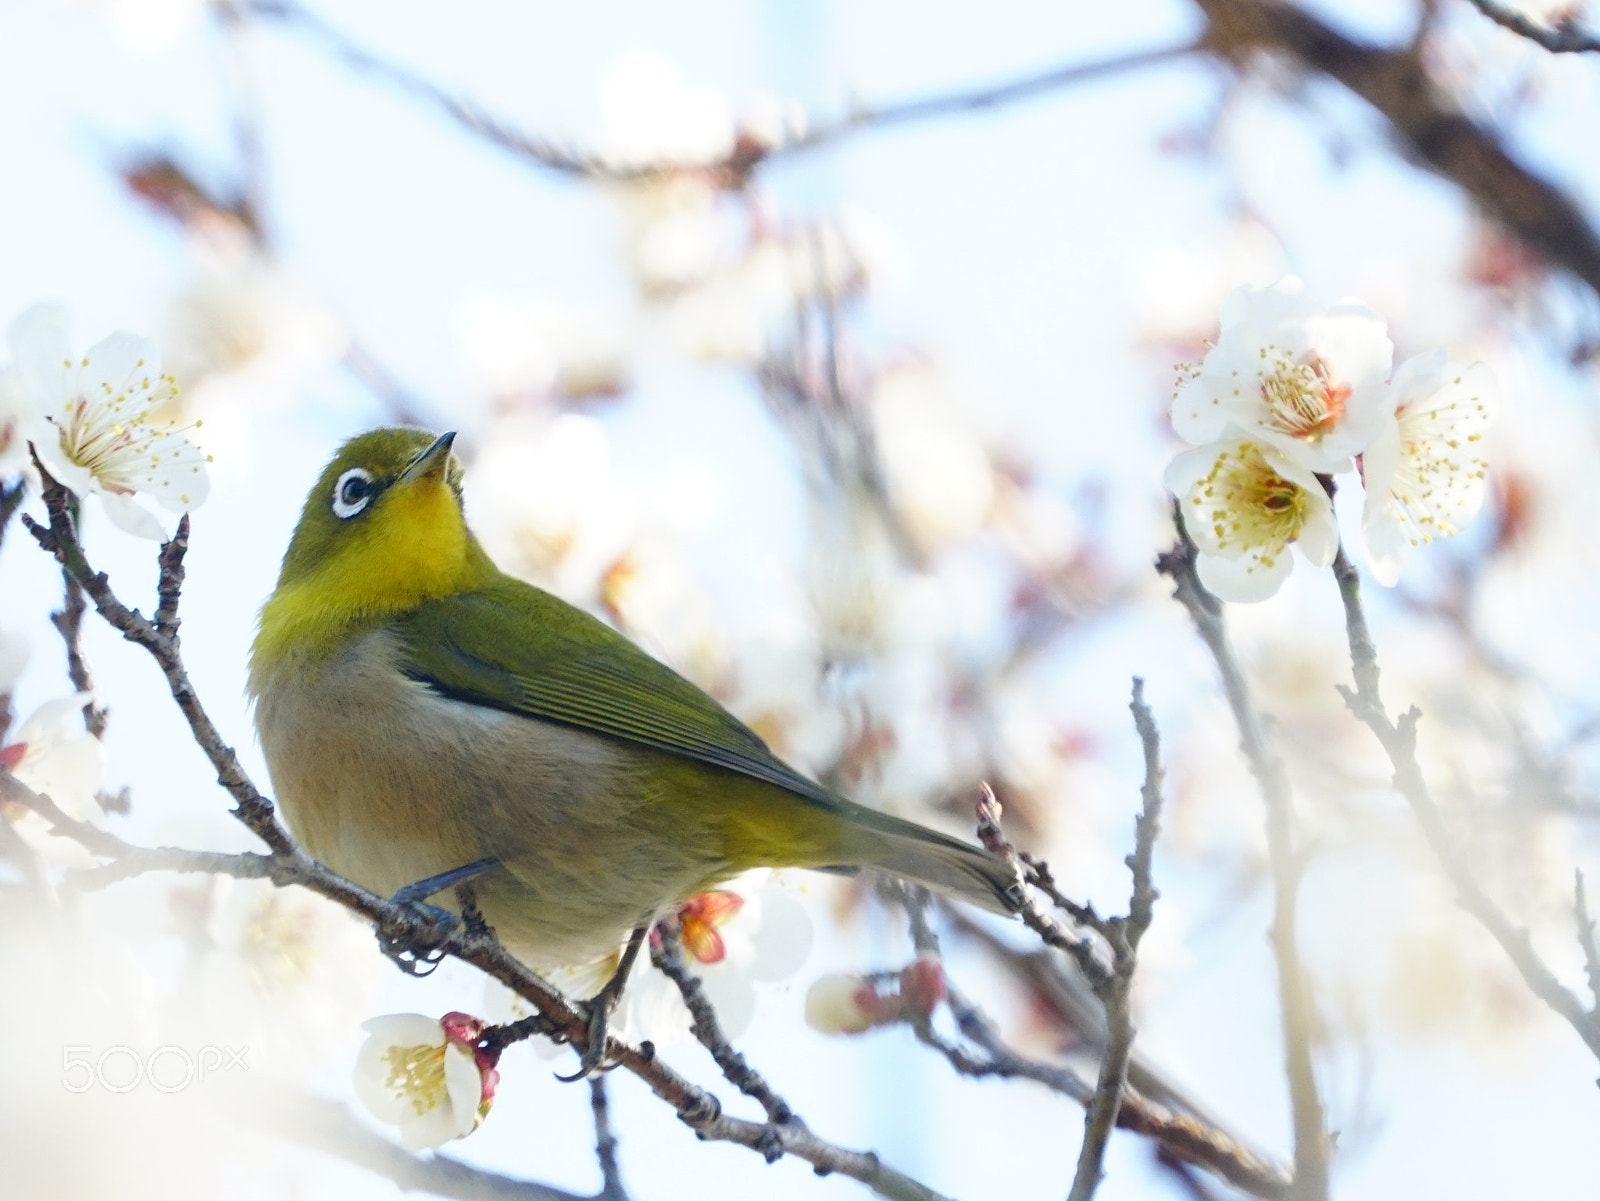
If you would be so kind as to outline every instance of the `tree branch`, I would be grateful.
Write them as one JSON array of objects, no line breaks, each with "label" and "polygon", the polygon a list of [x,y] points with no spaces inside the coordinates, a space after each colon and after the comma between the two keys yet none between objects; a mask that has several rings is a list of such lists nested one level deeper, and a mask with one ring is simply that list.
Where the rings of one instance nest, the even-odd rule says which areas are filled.
[{"label": "tree branch", "polygon": [[1237,63],[1262,50],[1281,53],[1339,82],[1385,115],[1400,142],[1432,170],[1456,183],[1486,211],[1551,262],[1568,270],[1600,294],[1600,238],[1577,203],[1565,192],[1513,160],[1496,137],[1459,111],[1428,78],[1419,59],[1407,51],[1383,48],[1346,37],[1312,14],[1280,0],[1195,0],[1210,24],[1205,42],[1218,54]]},{"label": "tree branch", "polygon": [[1241,747],[1262,794],[1267,812],[1267,842],[1273,881],[1274,914],[1272,936],[1284,1030],[1286,1064],[1294,1129],[1294,1195],[1303,1201],[1325,1201],[1328,1195],[1328,1140],[1311,1050],[1314,1013],[1309,984],[1298,948],[1296,905],[1301,872],[1293,837],[1292,791],[1281,760],[1270,748],[1266,732],[1228,638],[1221,604],[1202,587],[1195,570],[1196,549],[1174,504],[1174,518],[1180,541],[1157,559],[1157,571],[1173,580],[1175,598],[1185,607],[1218,668],[1225,694],[1241,736]]},{"label": "tree branch", "polygon": [[939,94],[876,107],[858,107],[839,120],[816,124],[801,135],[776,144],[741,135],[729,155],[717,159],[620,163],[515,129],[471,101],[458,97],[417,73],[368,52],[335,27],[292,0],[242,0],[249,15],[301,28],[350,66],[374,74],[440,110],[472,134],[516,156],[562,174],[625,182],[681,173],[707,174],[738,187],[765,161],[833,144],[864,130],[965,113],[985,111],[1098,78],[1164,63],[1196,51],[1194,43],[1154,48],[1085,63],[1068,64],[979,89]]},{"label": "tree branch", "polygon": [[1600,39],[1584,30],[1570,13],[1560,16],[1554,26],[1546,26],[1511,7],[1492,0],[1467,0],[1481,13],[1497,24],[1537,44],[1552,53],[1600,52]]},{"label": "tree branch", "polygon": [[[1458,902],[1488,930],[1512,961],[1530,990],[1572,1026],[1596,1057],[1600,1059],[1600,1012],[1587,1008],[1576,994],[1564,986],[1534,949],[1529,931],[1517,928],[1482,888],[1431,794],[1416,757],[1416,728],[1423,714],[1413,706],[1396,721],[1389,717],[1379,692],[1377,660],[1361,601],[1358,573],[1340,547],[1333,566],[1345,611],[1355,687],[1340,686],[1339,690],[1351,713],[1371,729],[1391,762],[1394,786],[1410,805],[1431,848],[1455,890]],[[1592,985],[1600,971],[1600,952],[1595,952],[1580,875],[1576,903],[1581,941]]]},{"label": "tree branch", "polygon": [[1162,805],[1159,732],[1143,697],[1143,680],[1135,678],[1130,706],[1142,745],[1145,769],[1141,811],[1136,821],[1135,850],[1125,859],[1133,878],[1128,917],[1107,922],[1114,963],[1110,980],[1099,991],[1106,1012],[1107,1038],[1094,1097],[1085,1115],[1085,1133],[1068,1201],[1090,1201],[1103,1178],[1103,1158],[1125,1094],[1134,1033],[1130,1009],[1130,992],[1137,961],[1137,948],[1153,917],[1153,906],[1158,895],[1151,882],[1151,865]]}]

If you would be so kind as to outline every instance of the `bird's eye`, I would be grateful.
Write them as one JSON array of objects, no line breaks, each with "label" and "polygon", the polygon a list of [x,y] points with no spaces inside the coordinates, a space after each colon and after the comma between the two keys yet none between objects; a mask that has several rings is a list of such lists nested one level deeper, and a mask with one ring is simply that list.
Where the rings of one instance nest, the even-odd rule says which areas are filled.
[{"label": "bird's eye", "polygon": [[340,476],[333,491],[332,509],[337,518],[346,519],[356,516],[366,507],[375,491],[370,474],[362,468],[351,468]]}]

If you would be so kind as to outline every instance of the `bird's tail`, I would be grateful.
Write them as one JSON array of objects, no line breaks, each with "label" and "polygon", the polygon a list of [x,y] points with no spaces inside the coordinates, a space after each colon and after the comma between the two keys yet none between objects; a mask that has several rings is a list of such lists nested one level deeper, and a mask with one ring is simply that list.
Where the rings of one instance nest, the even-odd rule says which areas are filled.
[{"label": "bird's tail", "polygon": [[1016,913],[1022,898],[1021,883],[1014,868],[988,851],[891,815],[853,805],[856,828],[869,837],[854,839],[853,852],[845,866],[858,865],[882,870],[1000,913]]}]

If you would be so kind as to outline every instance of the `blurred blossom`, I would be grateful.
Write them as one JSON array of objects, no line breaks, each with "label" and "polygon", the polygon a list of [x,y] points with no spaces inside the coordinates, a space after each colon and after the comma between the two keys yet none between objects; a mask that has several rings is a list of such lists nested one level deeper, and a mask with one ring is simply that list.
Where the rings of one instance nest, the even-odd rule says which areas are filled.
[{"label": "blurred blossom", "polygon": [[217,1042],[249,1043],[279,1068],[313,1066],[343,1038],[358,1019],[379,979],[383,961],[374,952],[370,929],[339,906],[301,890],[276,887],[267,882],[218,877],[206,882],[200,894],[189,898],[173,893],[174,910],[181,911],[186,900],[193,902],[197,921],[203,924],[203,967],[195,1000],[200,1009],[193,1026]]},{"label": "blurred blossom", "polygon": [[1133,290],[1144,338],[1169,353],[1197,357],[1203,354],[1224,302],[1241,280],[1265,285],[1282,277],[1284,252],[1280,241],[1256,219],[1240,216],[1219,230],[1207,230],[1205,236],[1155,248],[1139,266]]},{"label": "blurred blossom", "polygon": [[723,159],[734,149],[734,125],[724,97],[713,89],[687,85],[672,62],[656,51],[640,50],[620,55],[609,68],[603,85],[600,151],[609,162],[621,166],[644,166],[660,163],[701,163]]},{"label": "blurred blossom", "polygon": [[213,411],[236,404],[277,405],[290,400],[305,377],[339,359],[348,340],[337,318],[281,271],[245,247],[210,255],[196,280],[174,300],[169,316],[168,355],[173,374],[183,387],[182,406],[186,411]]},{"label": "blurred blossom", "polygon": [[457,337],[465,351],[472,370],[492,397],[502,402],[550,399],[568,401],[617,396],[628,388],[628,356],[630,332],[622,320],[566,303],[545,299],[485,298],[468,302],[456,320]]},{"label": "blurred blossom", "polygon": [[989,515],[996,485],[989,457],[975,435],[960,422],[952,382],[929,362],[913,361],[884,371],[876,382],[870,402],[880,453],[897,511],[919,543],[931,547],[974,534]]},{"label": "blurred blossom", "polygon": [[[725,247],[720,253],[708,242],[695,262],[701,279],[675,296],[668,314],[669,326],[679,344],[697,358],[754,364],[763,358],[771,343],[792,324],[796,308],[811,302],[836,303],[865,293],[885,272],[892,255],[882,228],[863,214],[847,210],[827,220],[780,228],[758,227],[748,248]],[[687,284],[691,278],[684,272],[676,282]]]},{"label": "blurred blossom", "polygon": [[564,413],[544,426],[531,419],[503,419],[474,463],[467,492],[474,528],[507,568],[536,576],[568,599],[593,597],[606,571],[623,555],[638,525],[635,499],[613,473],[608,435],[600,421],[582,414]]},{"label": "blurred blossom", "polygon": [[486,1023],[465,1013],[453,1012],[438,1020],[418,1014],[394,1014],[374,1018],[362,1024],[369,1037],[358,1053],[353,1080],[356,1095],[379,1121],[398,1126],[402,1145],[413,1151],[437,1147],[473,1133],[493,1104],[499,1075],[492,1056],[476,1047]]},{"label": "blurred blossom", "polygon": [[[757,1010],[761,987],[781,984],[794,976],[809,958],[814,937],[811,916],[783,875],[762,869],[744,875],[714,890],[691,897],[677,908],[685,965],[699,980],[728,1038],[736,1038],[749,1028]],[[689,1037],[691,1018],[676,986],[661,972],[640,969],[629,983],[629,1027],[634,1034],[663,1046]]]},{"label": "blurred blossom", "polygon": [[1453,363],[1443,350],[1415,357],[1397,369],[1390,393],[1393,412],[1361,458],[1367,494],[1363,519],[1363,532],[1374,577],[1386,585],[1396,584],[1403,559],[1415,545],[1454,535],[1478,510],[1483,500],[1487,467],[1482,440],[1496,409],[1495,380],[1483,364],[1465,368]]},{"label": "blurred blossom", "polygon": [[102,744],[82,727],[81,711],[94,697],[86,692],[46,702],[33,712],[11,735],[11,742],[0,749],[0,762],[31,790],[46,795],[69,816],[82,820],[96,821],[103,817],[97,799],[103,778],[105,755]]},{"label": "blurred blossom", "polygon": [[0,367],[0,483],[24,470],[28,466],[27,446],[28,432],[32,410],[22,389],[20,379],[14,369]]},{"label": "blurred blossom", "polygon": [[1338,532],[1330,499],[1311,471],[1281,454],[1276,446],[1250,441],[1231,430],[1231,438],[1179,454],[1166,469],[1165,485],[1181,504],[1186,528],[1198,547],[1197,572],[1206,589],[1224,601],[1248,602],[1266,599],[1277,591],[1293,568],[1288,546],[1298,544],[1314,567],[1330,566],[1338,546]]},{"label": "blurred blossom", "polygon": [[63,484],[81,497],[98,494],[108,515],[122,530],[157,540],[164,534],[158,519],[132,497],[146,492],[172,513],[183,513],[203,502],[209,490],[205,454],[183,436],[186,431],[155,422],[153,414],[175,396],[174,377],[162,374],[157,350],[151,341],[119,330],[97,344],[79,359],[73,353],[65,310],[53,305],[36,305],[12,324],[8,338],[20,387],[40,416],[29,438],[45,467]]},{"label": "blurred blossom", "polygon": [[935,956],[920,956],[898,972],[867,975],[852,973],[833,973],[818,978],[808,990],[805,1007],[806,1023],[823,1034],[859,1034],[878,1026],[907,1021],[926,1020],[945,996],[945,980],[941,961]]},{"label": "blurred blossom", "polygon": [[1373,439],[1385,415],[1386,383],[1393,351],[1382,320],[1362,303],[1347,299],[1326,310],[1306,296],[1300,280],[1290,276],[1267,288],[1241,288],[1232,293],[1221,309],[1221,335],[1199,364],[1183,371],[1174,398],[1171,418],[1176,434],[1192,444],[1207,444],[1226,438],[1229,427],[1277,452],[1277,457],[1314,472],[1340,472]]}]

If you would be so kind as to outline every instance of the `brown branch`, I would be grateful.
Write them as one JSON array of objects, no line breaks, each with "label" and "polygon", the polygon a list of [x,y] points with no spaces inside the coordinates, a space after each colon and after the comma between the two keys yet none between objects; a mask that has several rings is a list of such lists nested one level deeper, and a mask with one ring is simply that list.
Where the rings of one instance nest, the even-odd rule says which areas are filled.
[{"label": "brown branch", "polygon": [[[674,915],[656,923],[650,943],[651,963],[673,981],[692,1017],[691,1031],[712,1056],[727,1080],[760,1104],[774,1127],[799,1121],[788,1104],[730,1043],[699,979],[687,968],[682,955],[680,924]],[[775,1140],[768,1158],[771,1163],[782,1154],[781,1144]]]},{"label": "brown branch", "polygon": [[[1517,927],[1487,894],[1473,872],[1464,851],[1457,844],[1427,784],[1416,756],[1416,728],[1423,714],[1414,706],[1396,720],[1390,719],[1379,692],[1376,654],[1362,607],[1358,574],[1341,547],[1333,565],[1344,607],[1355,686],[1338,688],[1349,710],[1371,730],[1389,758],[1395,787],[1410,805],[1436,858],[1456,891],[1458,903],[1483,925],[1506,953],[1531,991],[1572,1026],[1593,1053],[1600,1058],[1600,1011],[1587,1008],[1576,994],[1564,986],[1535,950],[1528,930]],[[1592,985],[1600,971],[1600,953],[1595,953],[1580,878],[1577,903],[1581,938]]]},{"label": "brown branch", "polygon": [[1080,927],[1087,927],[1105,940],[1108,928],[1092,907],[1072,902],[1056,889],[1047,865],[1019,853],[1006,837],[1001,825],[1002,806],[988,784],[982,783],[977,808],[977,836],[985,848],[1012,866],[1026,883],[1017,912],[1024,922],[1043,942],[1070,955],[1098,994],[1111,980],[1112,970],[1103,960],[1100,948],[1088,937],[1068,932],[1041,908],[1035,894],[1042,893],[1067,912]]},{"label": "brown branch", "polygon": [[606,1078],[603,1073],[595,1073],[588,1078],[592,1111],[596,1134],[596,1157],[602,1173],[602,1188],[595,1201],[628,1201],[628,1194],[622,1182],[617,1157],[618,1141],[611,1126]]},{"label": "brown branch", "polygon": [[0,545],[3,545],[4,536],[12,516],[16,513],[25,497],[26,485],[23,480],[19,479],[9,486],[0,485]]},{"label": "brown branch", "polygon": [[[60,635],[65,646],[69,678],[75,691],[82,693],[94,693],[94,684],[82,647],[82,619],[86,610],[84,591],[72,576],[63,570],[64,595],[62,609],[50,615],[51,622]],[[95,738],[103,740],[107,721],[106,709],[91,697],[82,708],[85,729]]]},{"label": "brown branch", "polygon": [[[1115,1126],[1152,1138],[1162,1153],[1209,1171],[1248,1194],[1269,1201],[1281,1201],[1289,1196],[1289,1181],[1283,1171],[1198,1114],[1181,1114],[1134,1089],[1126,1089],[1115,1115]],[[927,1018],[908,1022],[919,1041],[942,1055],[958,1074],[975,1079],[1030,1080],[1088,1108],[1097,1092],[1071,1068],[1025,1058],[1005,1044],[991,1020],[945,978],[945,1002],[962,1037],[983,1053],[979,1055],[939,1034]],[[920,955],[940,953],[939,941],[926,916],[931,897],[925,889],[886,877],[879,886],[883,895],[903,908],[909,920],[913,944]],[[944,905],[944,914],[993,946],[1004,946],[994,935],[952,906]]]},{"label": "brown branch", "polygon": [[1325,1201],[1328,1195],[1329,1145],[1311,1050],[1314,1011],[1309,982],[1299,953],[1296,910],[1301,871],[1293,833],[1292,791],[1282,762],[1270,747],[1264,726],[1227,635],[1222,605],[1201,586],[1195,567],[1196,549],[1174,504],[1174,518],[1180,540],[1156,561],[1157,571],[1173,580],[1175,598],[1185,607],[1218,668],[1226,697],[1240,734],[1242,750],[1260,789],[1267,812],[1267,843],[1273,881],[1273,924],[1271,934],[1277,973],[1294,1135],[1294,1195],[1302,1201]]},{"label": "brown branch", "polygon": [[1554,26],[1548,26],[1534,20],[1516,9],[1493,0],[1467,0],[1477,10],[1497,24],[1537,44],[1552,53],[1600,52],[1600,39],[1582,28],[1571,13],[1560,16]]},{"label": "brown branch", "polygon": [[1432,170],[1457,184],[1481,207],[1549,261],[1569,271],[1600,293],[1600,238],[1575,200],[1566,192],[1524,167],[1508,154],[1497,137],[1468,118],[1431,82],[1417,56],[1348,38],[1309,12],[1279,0],[1194,0],[1209,22],[1206,43],[1218,54],[1237,63],[1260,51],[1275,51],[1333,79],[1368,102],[1387,119],[1400,143]]},{"label": "brown branch", "polygon": [[1099,991],[1105,1010],[1107,1037],[1094,1096],[1085,1116],[1085,1133],[1068,1201],[1090,1201],[1104,1176],[1104,1154],[1125,1095],[1134,1034],[1130,1008],[1130,993],[1137,962],[1137,947],[1152,920],[1157,893],[1151,882],[1151,865],[1162,805],[1159,733],[1143,696],[1143,680],[1135,678],[1130,706],[1142,745],[1145,769],[1141,811],[1136,820],[1135,850],[1125,859],[1133,879],[1128,917],[1107,921],[1107,936],[1114,956],[1111,978]]},{"label": "brown branch", "polygon": [[762,162],[836,143],[860,131],[965,113],[982,112],[1098,78],[1168,62],[1197,50],[1193,43],[1149,49],[1086,63],[1070,64],[984,88],[925,97],[876,107],[858,107],[839,120],[812,125],[805,133],[775,145],[741,135],[729,156],[712,160],[662,160],[643,164],[619,163],[517,130],[471,101],[454,95],[417,73],[366,51],[341,31],[292,0],[242,0],[247,14],[297,27],[309,33],[331,53],[353,67],[374,74],[439,109],[472,134],[513,155],[562,174],[626,182],[682,173],[707,174],[739,187]]}]

